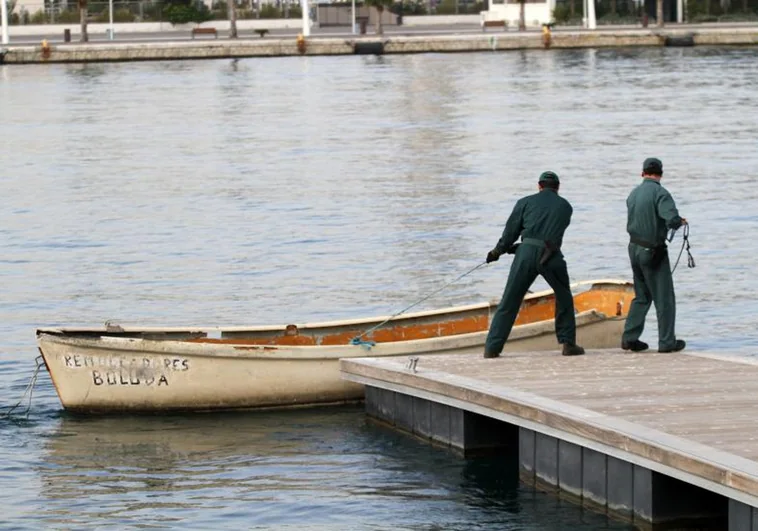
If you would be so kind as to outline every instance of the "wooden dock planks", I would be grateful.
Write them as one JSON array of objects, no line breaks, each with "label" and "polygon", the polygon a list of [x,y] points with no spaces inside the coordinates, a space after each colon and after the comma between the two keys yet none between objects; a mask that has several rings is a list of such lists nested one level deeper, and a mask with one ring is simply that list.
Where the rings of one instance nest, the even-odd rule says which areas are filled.
[{"label": "wooden dock planks", "polygon": [[632,353],[619,350],[589,350],[585,356],[563,357],[557,352],[508,353],[497,359],[484,359],[477,355],[424,356],[418,360],[415,373],[406,367],[407,358],[382,359],[366,358],[340,361],[343,378],[379,386],[387,384],[411,394],[432,396],[442,401],[503,414],[556,431],[569,437],[597,443],[692,476],[705,487],[751,504],[758,503],[758,362],[748,358],[705,353]]}]

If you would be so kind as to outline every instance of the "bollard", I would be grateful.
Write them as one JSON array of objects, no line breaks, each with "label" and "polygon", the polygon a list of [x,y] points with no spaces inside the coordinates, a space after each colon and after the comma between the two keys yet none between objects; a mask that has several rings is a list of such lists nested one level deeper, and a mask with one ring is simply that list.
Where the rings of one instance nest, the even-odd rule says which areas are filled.
[{"label": "bollard", "polygon": [[47,59],[50,57],[51,53],[51,48],[47,40],[43,39],[41,43],[41,56],[43,59]]},{"label": "bollard", "polygon": [[68,43],[71,42],[71,30],[67,28],[63,30],[63,38],[64,42]]},{"label": "bollard", "polygon": [[299,52],[299,53],[304,54],[306,50],[306,42],[305,38],[301,32],[297,37],[296,42],[297,48]]},{"label": "bollard", "polygon": [[551,29],[549,24],[542,24],[542,40],[544,48],[548,48],[552,45],[552,40]]}]

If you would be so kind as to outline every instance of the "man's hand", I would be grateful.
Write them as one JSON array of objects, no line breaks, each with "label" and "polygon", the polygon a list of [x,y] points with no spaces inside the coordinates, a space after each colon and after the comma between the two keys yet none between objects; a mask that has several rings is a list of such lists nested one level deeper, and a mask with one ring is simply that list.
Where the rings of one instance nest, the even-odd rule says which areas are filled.
[{"label": "man's hand", "polygon": [[500,255],[500,254],[496,249],[492,249],[494,250],[489,251],[486,258],[486,263],[490,263],[498,260]]},{"label": "man's hand", "polygon": [[688,220],[687,222],[686,218],[681,218],[682,225],[688,225]]}]

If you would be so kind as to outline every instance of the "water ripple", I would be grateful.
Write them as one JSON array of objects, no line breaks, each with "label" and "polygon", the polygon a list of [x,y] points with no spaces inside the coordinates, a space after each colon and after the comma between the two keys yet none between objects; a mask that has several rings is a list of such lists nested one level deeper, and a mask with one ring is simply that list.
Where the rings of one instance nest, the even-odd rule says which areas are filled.
[{"label": "water ripple", "polygon": [[[0,115],[3,121],[0,287],[0,411],[18,402],[34,367],[36,326],[98,324],[112,318],[149,325],[224,324],[299,322],[393,313],[477,264],[497,240],[515,199],[535,190],[538,173],[550,168],[562,176],[562,194],[576,206],[564,246],[572,280],[628,276],[624,198],[638,181],[642,159],[658,155],[664,162],[666,184],[690,222],[696,269],[677,268],[678,332],[692,347],[758,355],[753,232],[758,225],[756,126],[756,49],[699,47],[686,49],[566,50],[419,56],[314,58],[89,65],[0,66]],[[62,414],[51,381],[42,373],[28,419],[0,420],[0,488],[8,494],[3,517],[12,527],[213,527],[345,529],[600,529],[614,526],[555,500],[497,482],[496,463],[471,463],[364,426],[361,411],[273,416],[85,420]],[[507,273],[508,260],[478,271],[416,308],[482,301],[499,296]],[[653,314],[646,335],[656,337]],[[681,235],[670,246],[677,254]]]}]

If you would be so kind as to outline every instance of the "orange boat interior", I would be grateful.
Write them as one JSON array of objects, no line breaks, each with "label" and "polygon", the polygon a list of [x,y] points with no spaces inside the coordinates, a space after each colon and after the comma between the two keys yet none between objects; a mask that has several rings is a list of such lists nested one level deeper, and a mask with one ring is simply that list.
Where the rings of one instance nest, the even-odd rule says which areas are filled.
[{"label": "orange boat interior", "polygon": [[[453,313],[411,318],[400,318],[360,338],[381,343],[443,337],[485,331],[489,328],[490,314],[495,311],[495,305],[484,305],[480,308]],[[299,329],[294,325],[288,325],[285,330],[224,332],[221,339],[204,337],[187,339],[192,342],[243,345],[306,346],[347,345],[354,338],[375,326],[380,321],[351,326],[339,326]],[[630,285],[598,285],[574,296],[575,310],[579,312],[594,310],[607,316],[625,316],[635,293]],[[553,319],[555,311],[555,297],[551,294],[524,301],[516,320],[516,326]]]}]

